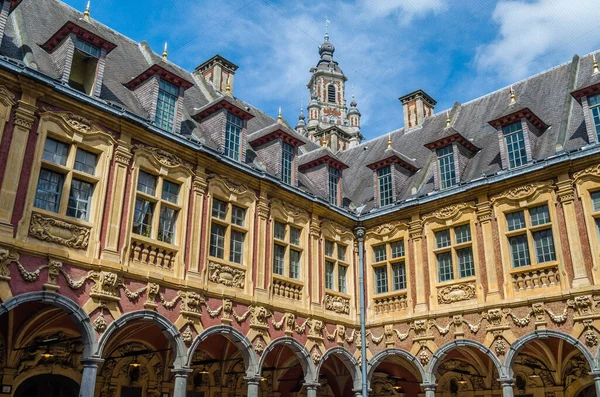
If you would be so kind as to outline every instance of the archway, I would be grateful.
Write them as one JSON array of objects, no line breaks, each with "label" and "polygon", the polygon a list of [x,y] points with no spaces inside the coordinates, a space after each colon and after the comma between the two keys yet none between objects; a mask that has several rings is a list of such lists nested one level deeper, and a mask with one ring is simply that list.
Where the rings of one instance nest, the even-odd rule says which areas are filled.
[{"label": "archway", "polygon": [[193,370],[188,377],[187,388],[189,397],[211,395],[216,392],[223,396],[228,395],[234,396],[245,395],[247,388],[244,376],[255,376],[258,366],[258,361],[249,340],[242,333],[230,326],[222,325],[206,329],[195,338],[188,352],[187,365]]},{"label": "archway", "polygon": [[369,381],[370,395],[374,397],[385,395],[397,396],[406,395],[416,395],[421,393],[421,384],[426,380],[425,370],[417,359],[411,354],[404,350],[396,348],[390,348],[377,353],[369,362],[367,370],[367,376]]},{"label": "archway", "polygon": [[498,380],[503,374],[503,368],[497,356],[493,354],[489,348],[475,341],[463,339],[448,343],[437,350],[428,366],[428,375],[430,383],[437,384],[436,394],[449,397],[461,393],[465,395],[483,394],[502,395],[502,389]]},{"label": "archway", "polygon": [[291,337],[281,337],[271,342],[262,354],[259,364],[261,379],[260,390],[267,395],[271,393],[279,393],[279,397],[292,397],[304,392],[303,386],[309,384],[313,384],[316,374],[316,370],[309,353],[305,347],[298,341]]},{"label": "archway", "polygon": [[319,395],[331,397],[346,396],[353,395],[352,390],[360,388],[360,375],[357,361],[348,351],[341,347],[335,347],[328,350],[322,357],[316,370],[318,378],[314,383],[318,383],[320,388]]},{"label": "archway", "polygon": [[79,384],[73,380],[67,377],[59,375],[38,375],[29,378],[18,386],[14,394],[14,397],[77,397],[79,392]]}]

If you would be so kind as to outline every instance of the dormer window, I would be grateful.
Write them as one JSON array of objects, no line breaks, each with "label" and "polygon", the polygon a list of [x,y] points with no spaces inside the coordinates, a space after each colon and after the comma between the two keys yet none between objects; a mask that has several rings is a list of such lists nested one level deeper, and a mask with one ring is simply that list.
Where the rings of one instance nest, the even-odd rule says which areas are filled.
[{"label": "dormer window", "polygon": [[339,205],[339,191],[340,177],[341,171],[337,169],[330,166],[329,169],[329,203],[335,205]]},{"label": "dormer window", "polygon": [[159,89],[157,102],[155,123],[160,128],[168,131],[172,131],[174,126],[174,122],[176,114],[177,102],[179,94],[179,88],[176,86],[162,79],[159,82]]},{"label": "dormer window", "polygon": [[334,85],[332,84],[331,83],[328,87],[327,96],[328,102],[331,103],[336,103],[336,89]]},{"label": "dormer window", "polygon": [[77,38],[75,41],[75,50],[73,55],[70,74],[68,83],[71,87],[89,95],[93,94],[95,86],[100,49]]},{"label": "dormer window", "polygon": [[592,96],[587,98],[588,104],[591,114],[592,118],[591,122],[593,127],[597,142],[600,142],[600,94]]},{"label": "dormer window", "polygon": [[282,178],[282,182],[288,184],[292,184],[293,172],[293,168],[295,152],[295,147],[286,142],[282,142],[282,167],[281,172]]},{"label": "dormer window", "polygon": [[453,147],[454,146],[450,145],[436,150],[437,156],[439,179],[439,183],[440,189],[450,188],[456,184],[456,179],[455,160]]},{"label": "dormer window", "polygon": [[516,122],[502,127],[502,130],[509,169],[521,166],[527,163],[527,153],[525,145],[525,140],[521,120]]},{"label": "dormer window", "polygon": [[393,191],[391,170],[391,166],[386,166],[377,170],[377,173],[379,204],[380,207],[386,206],[392,204],[393,200]]},{"label": "dormer window", "polygon": [[236,160],[240,160],[240,144],[242,132],[243,124],[243,120],[236,116],[231,113],[227,113],[226,127],[225,148],[225,156],[229,157]]}]

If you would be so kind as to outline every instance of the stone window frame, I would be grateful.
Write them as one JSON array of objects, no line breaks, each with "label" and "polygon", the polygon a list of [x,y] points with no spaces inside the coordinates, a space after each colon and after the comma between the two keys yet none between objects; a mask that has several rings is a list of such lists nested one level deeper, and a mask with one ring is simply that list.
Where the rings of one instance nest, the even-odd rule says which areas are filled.
[{"label": "stone window frame", "polygon": [[596,108],[600,109],[600,104],[590,107],[589,100],[590,97],[600,96],[600,93],[589,95],[585,95],[581,97],[581,104],[583,109],[584,117],[585,124],[588,137],[590,144],[600,143],[600,131],[596,132],[592,111],[592,108]]},{"label": "stone window frame", "polygon": [[[29,225],[34,214],[38,214],[44,218],[56,220],[82,229],[86,229],[90,232],[87,247],[78,247],[86,250],[86,255],[92,255],[98,248],[104,209],[103,203],[107,193],[108,185],[108,178],[102,178],[101,175],[109,175],[113,151],[116,145],[116,140],[95,123],[68,112],[54,111],[48,111],[41,114],[37,131],[38,131],[31,172],[24,208],[23,217],[20,221],[21,224]],[[65,211],[53,212],[34,207],[34,204],[42,162],[42,157],[47,136],[76,148],[81,148],[97,155],[95,185],[90,207],[89,216],[87,221],[71,217],[66,215],[66,203],[64,207]],[[20,227],[16,236],[19,240],[35,244],[56,247],[55,243],[35,239],[29,235],[29,227]],[[71,190],[70,180],[65,179],[63,187],[63,198],[60,199],[68,202],[68,194],[64,194]],[[70,150],[74,159],[76,150]]]},{"label": "stone window frame", "polygon": [[[357,278],[356,269],[355,235],[351,230],[327,219],[321,222],[321,232],[322,252],[320,253],[322,260],[322,280],[323,296],[325,300],[329,296],[336,298],[341,298],[350,302],[350,313],[354,312],[356,293],[355,292]],[[346,252],[345,261],[340,261],[335,255],[336,263],[334,270],[334,286],[337,286],[339,274],[337,266],[346,266],[346,293],[341,292],[337,289],[332,290],[325,287],[325,262],[326,258],[325,251],[325,243],[326,239],[335,243],[346,247]]]},{"label": "stone window frame", "polygon": [[[323,256],[325,265],[324,266],[324,271],[325,289],[331,292],[335,292],[348,295],[348,271],[350,267],[348,260],[348,245],[334,240],[328,237],[323,238],[324,243]],[[333,288],[329,288],[327,285],[327,264],[329,261],[333,266]],[[340,284],[340,268],[342,267],[346,269],[344,287],[344,291],[341,291]],[[327,246],[328,242],[334,245],[334,251],[332,256],[327,255]],[[339,258],[340,247],[343,247],[344,253],[344,258]]]},{"label": "stone window frame", "polygon": [[[451,144],[435,149],[436,161],[436,166],[434,176],[436,187],[441,190],[449,189],[459,184],[460,176],[458,170],[457,157],[456,143]],[[452,156],[451,168],[454,173],[454,177],[452,181],[451,179],[452,184],[446,186],[442,186],[442,176],[440,164],[440,159],[445,158]],[[450,152],[442,157],[441,158],[438,151],[449,148]]]},{"label": "stone window frame", "polygon": [[[596,219],[600,219],[600,211],[595,211],[593,207],[592,198],[592,194],[600,191],[600,165],[574,173],[573,177],[576,193],[582,205],[583,216],[590,245],[591,252],[600,252],[600,230],[597,228]],[[591,255],[592,263],[592,269],[598,270],[591,270],[595,285],[600,279],[600,256],[596,255]]]},{"label": "stone window frame", "polygon": [[[526,295],[545,294],[567,288],[566,281],[562,275],[567,273],[564,267],[564,259],[561,247],[563,242],[560,234],[558,213],[556,208],[558,204],[553,181],[547,181],[522,186],[510,189],[491,198],[492,206],[496,220],[499,239],[503,273],[506,287],[506,294],[507,298]],[[547,205],[549,212],[552,235],[555,249],[556,260],[538,264],[535,255],[535,248],[528,233],[528,240],[530,255],[532,259],[532,264],[528,266],[513,268],[511,251],[508,237],[511,233],[508,229],[506,214],[522,211],[527,212],[530,208]],[[522,290],[515,286],[515,282],[519,282],[523,278],[535,273],[549,272],[554,272],[560,275],[560,280],[555,285],[542,288],[530,288]]]},{"label": "stone window frame", "polygon": [[[448,206],[422,216],[424,239],[427,250],[428,275],[430,282],[430,294],[438,299],[432,299],[429,305],[433,308],[440,307],[449,303],[460,305],[476,305],[483,299],[480,288],[484,275],[480,274],[479,265],[482,261],[479,254],[479,246],[477,226],[476,206],[471,201]],[[455,252],[456,248],[462,248],[471,246],[475,275],[463,278],[459,278],[458,260]],[[455,279],[439,282],[437,255],[440,251],[447,251],[449,248],[452,253],[452,263]],[[454,228],[467,224],[470,225],[471,243],[454,244]],[[446,229],[450,229],[452,245],[448,247],[438,249],[436,245],[436,237],[435,233]],[[454,291],[456,297],[447,301],[445,296],[448,291]]]}]

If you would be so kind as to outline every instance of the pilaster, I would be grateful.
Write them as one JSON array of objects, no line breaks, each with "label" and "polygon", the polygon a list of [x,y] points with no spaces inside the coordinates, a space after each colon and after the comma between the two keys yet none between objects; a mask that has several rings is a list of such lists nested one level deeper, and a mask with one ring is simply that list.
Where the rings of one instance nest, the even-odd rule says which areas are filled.
[{"label": "pilaster", "polygon": [[258,241],[256,256],[256,282],[255,287],[264,290],[267,288],[267,275],[269,274],[270,264],[266,262],[268,259],[266,254],[268,245],[270,244],[269,238],[269,223],[269,203],[267,190],[265,186],[261,185],[260,196],[257,203],[256,219],[257,223],[256,230],[257,230],[257,234],[256,238]]},{"label": "pilaster", "polygon": [[321,257],[320,252],[321,242],[320,238],[321,230],[319,217],[313,213],[310,223],[310,228],[309,239],[310,249],[309,268],[312,272],[311,276],[312,280],[310,289],[311,302],[317,304],[321,301],[320,290],[322,273],[321,268]]},{"label": "pilaster", "polygon": [[200,258],[200,252],[205,245],[202,237],[202,229],[207,226],[203,224],[203,220],[204,206],[206,205],[207,191],[208,184],[206,175],[203,167],[197,167],[193,181],[193,204],[189,207],[192,214],[191,237],[190,251],[189,272],[199,272]]},{"label": "pilaster", "polygon": [[412,242],[413,250],[413,261],[412,265],[415,271],[415,289],[416,295],[415,308],[415,312],[422,312],[427,310],[425,296],[426,298],[425,283],[425,270],[423,264],[422,246],[423,242],[422,239],[423,225],[419,215],[414,215],[409,225],[409,231]]},{"label": "pilaster", "polygon": [[477,212],[477,220],[480,226],[481,227],[484,251],[484,258],[479,258],[483,263],[483,267],[486,273],[488,288],[486,299],[489,302],[500,300],[498,281],[494,249],[494,239],[492,226],[492,222],[493,213],[491,203],[487,200],[487,196],[478,197]]}]

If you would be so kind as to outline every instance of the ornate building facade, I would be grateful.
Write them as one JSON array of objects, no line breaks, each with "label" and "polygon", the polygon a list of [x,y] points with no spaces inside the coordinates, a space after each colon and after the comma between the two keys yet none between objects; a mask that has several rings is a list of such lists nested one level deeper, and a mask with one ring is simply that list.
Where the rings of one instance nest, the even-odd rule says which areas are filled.
[{"label": "ornate building facade", "polygon": [[326,38],[309,84],[308,123],[291,130],[282,119],[273,119],[233,95],[236,65],[217,55],[190,73],[169,62],[166,46],[161,57],[144,42],[138,44],[57,0],[3,0],[0,17],[0,394],[15,396],[156,397],[359,396],[365,386],[370,396],[504,396],[567,397],[600,395],[600,294],[600,73],[593,53],[579,58],[434,116],[435,100],[421,90],[402,97],[406,126],[362,145],[356,102],[347,110],[344,97],[346,79],[333,58],[333,47]]}]

